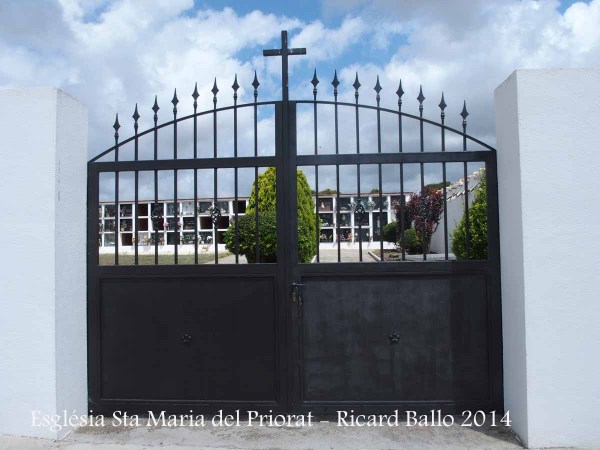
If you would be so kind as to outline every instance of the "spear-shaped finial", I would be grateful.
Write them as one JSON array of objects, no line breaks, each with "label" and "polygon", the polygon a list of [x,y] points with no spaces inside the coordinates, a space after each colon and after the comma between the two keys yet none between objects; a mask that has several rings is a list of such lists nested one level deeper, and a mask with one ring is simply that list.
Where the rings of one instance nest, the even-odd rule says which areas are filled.
[{"label": "spear-shaped finial", "polygon": [[234,91],[234,102],[237,102],[238,95],[237,92],[240,86],[239,85],[237,79],[237,74],[235,74],[234,82],[233,82],[232,86],[231,86]]},{"label": "spear-shaped finial", "polygon": [[258,82],[257,76],[256,69],[254,75],[254,81],[253,79],[252,85],[254,89],[254,98],[256,102],[256,100],[258,96],[258,88],[260,85],[259,80]]},{"label": "spear-shaped finial", "polygon": [[466,108],[466,101],[465,99],[463,106],[463,108],[460,114],[463,119],[463,126],[466,126],[466,119],[469,114]]},{"label": "spear-shaped finial", "polygon": [[340,83],[337,77],[337,70],[335,70],[334,73],[334,77],[331,83],[333,85],[334,89],[334,96],[337,100],[338,89],[337,89]]},{"label": "spear-shaped finial", "polygon": [[137,162],[139,155],[139,153],[137,136],[138,132],[138,120],[140,116],[138,112],[138,107],[136,102],[134,112],[132,116],[134,120],[134,130],[135,136],[134,153],[134,157]]},{"label": "spear-shaped finial", "polygon": [[118,131],[120,127],[120,126],[118,118],[118,114],[117,112],[116,117],[113,127],[115,130],[115,136],[114,134],[115,139],[118,139],[119,133],[118,135]]},{"label": "spear-shaped finial", "polygon": [[419,102],[419,110],[422,114],[423,108],[423,102],[425,99],[424,95],[423,94],[422,87],[420,84],[420,90],[417,99]]},{"label": "spear-shaped finial", "polygon": [[444,111],[447,105],[444,98],[444,93],[442,92],[441,100],[438,106],[439,106],[442,112]]},{"label": "spear-shaped finial", "polygon": [[316,68],[315,67],[313,77],[311,81],[311,83],[313,86],[313,95],[316,100],[317,90],[317,86],[319,83],[316,72]]},{"label": "spear-shaped finial", "polygon": [[195,84],[194,92],[193,90],[192,96],[194,100],[193,104],[194,112],[196,112],[198,103],[197,102],[199,95],[197,87],[197,81]]},{"label": "spear-shaped finial", "polygon": [[113,127],[115,130],[114,136],[115,142],[115,152],[114,150],[115,161],[118,161],[119,157],[119,146],[118,141],[119,135],[118,131],[120,127],[120,125],[118,119],[118,113],[117,113]]},{"label": "spear-shaped finial", "polygon": [[356,100],[358,100],[359,94],[359,88],[361,87],[361,83],[359,81],[358,74],[356,71],[355,80],[352,86],[354,87],[355,91],[355,96]]},{"label": "spear-shaped finial", "polygon": [[336,90],[340,83],[337,76],[337,70],[334,70],[334,77],[331,84],[333,85]]},{"label": "spear-shaped finial", "polygon": [[173,114],[176,115],[177,113],[177,105],[179,101],[177,97],[177,93],[175,88],[173,98],[171,102],[173,105]]},{"label": "spear-shaped finial", "polygon": [[218,87],[217,86],[216,78],[215,76],[213,88],[212,87],[211,91],[213,94],[213,102],[214,106],[216,106],[217,100],[217,94],[219,91]]},{"label": "spear-shaped finial", "polygon": [[377,76],[377,80],[374,89],[376,92],[376,99],[379,104],[380,98],[380,93],[382,89],[381,84],[380,86],[379,76]]},{"label": "spear-shaped finial", "polygon": [[137,130],[138,126],[138,120],[140,117],[140,116],[138,112],[138,106],[136,102],[135,107],[135,109],[133,114],[132,117],[134,120],[134,129]]},{"label": "spear-shaped finial", "polygon": [[399,86],[396,92],[396,93],[398,97],[398,104],[401,109],[402,101],[402,97],[404,93],[402,86],[402,82],[400,78],[399,85]]},{"label": "spear-shaped finial", "polygon": [[152,108],[152,109],[154,112],[154,119],[155,123],[157,122],[158,118],[157,113],[160,108],[159,107],[157,101],[157,95],[155,95],[155,99],[154,104]]},{"label": "spear-shaped finial", "polygon": [[444,120],[445,116],[445,109],[447,105],[444,98],[444,94],[442,91],[442,96],[439,105],[438,105],[441,111],[441,117],[442,121]]}]

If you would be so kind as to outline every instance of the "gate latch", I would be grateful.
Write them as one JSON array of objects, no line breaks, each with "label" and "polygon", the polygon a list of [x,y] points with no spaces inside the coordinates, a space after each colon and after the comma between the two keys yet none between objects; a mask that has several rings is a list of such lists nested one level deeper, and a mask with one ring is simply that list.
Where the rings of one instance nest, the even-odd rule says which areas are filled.
[{"label": "gate latch", "polygon": [[295,283],[292,283],[292,291],[291,296],[292,302],[296,302],[298,299],[301,303],[301,287],[306,286],[304,285],[305,284],[293,282]]}]

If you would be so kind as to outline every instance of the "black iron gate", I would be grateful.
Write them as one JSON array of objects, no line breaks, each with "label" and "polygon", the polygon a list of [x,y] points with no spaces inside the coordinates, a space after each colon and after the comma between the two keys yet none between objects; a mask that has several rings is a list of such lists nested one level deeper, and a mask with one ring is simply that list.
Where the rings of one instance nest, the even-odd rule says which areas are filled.
[{"label": "black iron gate", "polygon": [[[259,81],[254,76],[252,103],[238,104],[238,78],[233,82],[233,106],[217,107],[217,82],[212,89],[213,109],[197,112],[198,90],[193,90],[193,114],[178,118],[178,94],[173,97],[173,119],[158,125],[158,101],[154,102],[154,127],[139,133],[137,105],[134,114],[134,136],[120,143],[118,117],[115,123],[115,145],[88,163],[88,305],[89,407],[96,413],[158,411],[209,413],[234,409],[328,414],[340,410],[386,412],[397,408],[424,411],[437,408],[452,414],[467,409],[502,410],[502,366],[496,166],[495,149],[466,134],[466,107],[461,111],[463,131],[446,126],[443,95],[440,124],[423,117],[423,92],[418,93],[419,116],[402,112],[403,86],[396,90],[398,109],[381,107],[379,79],[375,85],[376,105],[359,104],[359,76],[353,83],[355,102],[338,101],[338,77],[333,76],[333,101],[317,100],[319,79],[313,75],[313,100],[289,101],[287,56],[306,53],[304,49],[287,49],[287,32],[282,32],[282,49],[264,51],[265,56],[282,55],[282,101],[258,101]],[[312,174],[315,257],[309,262],[299,259],[300,232],[297,184],[298,170]],[[261,175],[269,167],[276,175],[273,220],[260,208]],[[274,150],[264,152],[258,137],[260,108],[272,108]],[[299,109],[307,108],[312,119],[311,152],[298,149]],[[487,231],[481,256],[481,217],[473,214],[478,190],[468,184],[472,179],[484,187],[488,205],[483,215]],[[219,119],[230,113],[232,154],[220,154]],[[246,110],[252,120],[250,151],[242,154],[238,116]],[[211,155],[202,155],[198,142],[202,120],[206,120],[212,137]],[[464,235],[451,234],[451,203],[460,201]],[[384,222],[396,217],[396,251],[384,239]],[[348,134],[341,135],[342,115],[350,112],[355,147],[348,149]],[[191,123],[193,142],[184,144],[188,154],[183,158],[179,123]],[[332,127],[324,133],[318,129],[320,107],[332,110]],[[172,159],[160,158],[160,136],[171,136]],[[405,240],[410,227],[420,241],[421,255],[414,255]],[[395,194],[386,191],[385,174],[392,170],[399,176]],[[440,168],[440,186],[426,185],[427,169]],[[418,192],[407,193],[409,167],[417,170]],[[436,205],[444,211],[436,226],[424,219]],[[463,182],[448,185],[450,168],[459,166]],[[430,250],[437,229],[444,230],[437,255]],[[396,139],[393,149],[382,129],[394,125]],[[232,193],[226,200],[218,193],[223,182],[231,183]],[[246,179],[253,180],[253,196],[239,191]],[[457,236],[465,236],[460,255],[452,254]],[[473,162],[484,166],[477,179],[468,173]],[[182,192],[182,179],[194,184],[190,192]],[[331,148],[323,153],[320,141],[328,140]],[[373,113],[372,120],[361,123],[361,115]],[[261,258],[275,247],[275,258]],[[434,130],[435,141],[427,136],[426,127]],[[372,128],[372,138],[363,138],[366,128]],[[447,148],[447,142],[460,145],[457,151]],[[343,189],[350,177],[354,188]],[[328,169],[335,177],[320,176]],[[412,129],[418,138],[406,137]],[[269,248],[269,229],[274,241]]]}]

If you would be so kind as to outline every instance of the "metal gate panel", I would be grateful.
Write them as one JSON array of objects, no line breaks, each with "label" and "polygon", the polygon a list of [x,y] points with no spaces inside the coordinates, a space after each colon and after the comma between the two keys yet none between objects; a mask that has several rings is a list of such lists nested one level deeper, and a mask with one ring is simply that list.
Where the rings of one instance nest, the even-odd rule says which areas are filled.
[{"label": "metal gate panel", "polygon": [[[158,125],[158,102],[154,102],[154,127],[138,133],[138,108],[134,113],[134,137],[119,142],[120,120],[115,121],[115,145],[88,163],[88,329],[89,407],[96,413],[161,411],[207,413],[248,409],[262,411],[331,414],[340,409],[352,409],[356,412],[388,412],[397,408],[458,413],[465,409],[503,410],[502,361],[496,154],[493,148],[466,133],[468,111],[465,104],[462,111],[462,131],[446,126],[444,96],[440,102],[440,123],[423,117],[423,90],[418,95],[419,115],[403,112],[403,85],[396,90],[398,109],[381,107],[379,78],[375,85],[375,105],[360,104],[358,74],[354,83],[355,103],[338,101],[338,74],[332,79],[334,101],[317,99],[319,80],[314,72],[312,100],[289,101],[287,57],[306,53],[304,49],[288,49],[286,32],[282,32],[282,48],[263,52],[265,56],[282,56],[282,101],[258,102],[258,78],[253,78],[254,102],[237,105],[238,80],[233,81],[233,106],[217,107],[217,82],[213,88],[213,110],[197,111],[198,90],[193,90],[194,113],[180,118],[177,114],[178,97],[173,95],[173,120]],[[403,245],[399,261],[384,261],[382,165],[396,165],[400,171],[399,191],[404,200],[403,171],[411,164],[420,168],[420,194],[425,192],[424,166],[435,163],[443,169],[443,187],[439,188],[447,212],[447,166],[458,163],[464,176],[466,235],[466,260],[455,260],[450,256],[446,218],[444,214],[445,249],[435,262],[424,246],[422,255],[409,257]],[[260,168],[276,168],[276,262],[264,263],[260,258],[259,208],[255,208],[256,264],[244,264],[236,251],[228,264],[220,260],[223,215],[217,190],[219,169],[232,169],[235,193],[229,218],[235,226],[235,248],[239,251],[239,172],[252,170],[256,186]],[[316,254],[313,263],[298,262],[297,169],[315,167]],[[487,177],[487,258],[469,258],[470,246],[468,163],[484,163]],[[331,236],[336,236],[337,262],[326,260],[320,252],[319,167],[335,167],[337,184],[333,198]],[[259,107],[274,108],[274,154],[261,156],[257,136]],[[314,154],[298,153],[298,109],[307,106],[314,114]],[[253,112],[253,156],[238,154],[238,111],[245,108]],[[357,227],[357,262],[344,262],[340,252],[342,213]],[[350,211],[341,212],[340,167],[356,167],[357,189]],[[326,133],[336,151],[320,154],[317,110],[323,106],[334,109],[334,125]],[[220,155],[217,128],[221,113],[233,113],[233,156]],[[355,151],[340,151],[340,112],[349,111],[356,122]],[[178,178],[185,170],[193,173],[192,211],[179,210]],[[193,158],[178,158],[179,122],[193,121]],[[359,168],[369,165],[376,168],[377,188],[368,193],[378,212],[363,202]],[[197,147],[200,119],[212,121],[212,157],[201,156]],[[100,205],[100,177],[106,174],[114,176],[114,209]],[[213,173],[209,210],[200,212],[199,172]],[[134,193],[122,218],[119,182],[125,173],[134,174]],[[399,148],[384,151],[382,115],[392,116]],[[360,117],[365,111],[375,116],[369,148],[360,148]],[[140,182],[142,172],[153,174],[153,193],[141,209]],[[114,236],[114,255],[106,266],[99,256],[99,239]],[[173,158],[159,158],[159,132],[173,135]],[[166,201],[158,191],[160,172],[173,173],[172,197]],[[363,220],[368,215],[379,217],[378,230],[371,224],[368,245],[363,238]],[[139,141],[144,137],[152,139],[153,156],[141,159]],[[211,234],[214,255],[198,256],[205,235]],[[404,233],[407,204],[401,200],[398,215],[399,233]],[[452,135],[463,144],[458,151],[446,151],[446,137]],[[414,125],[417,137],[409,146],[405,139],[409,123]],[[118,155],[128,145],[133,146],[134,158],[125,161]],[[380,261],[367,262],[365,248],[380,254]],[[165,265],[163,246],[172,247],[173,252]],[[436,130],[436,144],[427,135],[425,126]],[[120,256],[123,244],[132,250],[127,259]],[[148,242],[142,246],[140,230]]]},{"label": "metal gate panel", "polygon": [[[210,401],[271,401],[275,403],[277,399],[277,360],[275,327],[276,277],[248,277],[198,276],[191,278],[161,278],[122,280],[103,279],[100,295],[103,303],[101,311],[102,387],[103,399],[132,399]],[[191,297],[190,292],[198,293]]]}]

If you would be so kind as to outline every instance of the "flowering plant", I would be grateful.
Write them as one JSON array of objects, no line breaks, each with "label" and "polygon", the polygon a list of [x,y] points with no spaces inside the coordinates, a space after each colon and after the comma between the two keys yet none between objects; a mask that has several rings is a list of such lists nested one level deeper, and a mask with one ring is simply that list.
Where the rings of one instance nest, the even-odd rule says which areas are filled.
[{"label": "flowering plant", "polygon": [[[424,192],[414,195],[406,205],[411,219],[414,223],[415,232],[421,243],[423,252],[429,253],[431,239],[438,227],[443,211],[443,193],[438,190],[434,190],[426,189]],[[400,205],[395,205],[396,209]]]}]

